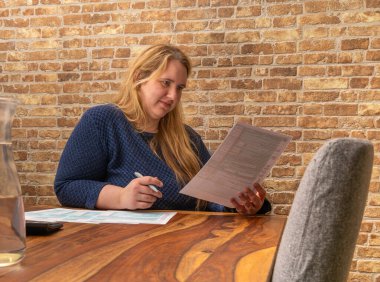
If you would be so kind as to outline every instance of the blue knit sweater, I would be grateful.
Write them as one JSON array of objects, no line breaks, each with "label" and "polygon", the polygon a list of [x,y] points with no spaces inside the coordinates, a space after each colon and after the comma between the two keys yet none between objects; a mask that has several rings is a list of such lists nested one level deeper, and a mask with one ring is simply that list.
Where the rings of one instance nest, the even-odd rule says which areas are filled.
[{"label": "blue knit sweater", "polygon": [[[66,145],[60,160],[54,184],[55,192],[60,203],[65,206],[87,208],[94,209],[100,192],[105,185],[110,184],[125,187],[135,177],[133,172],[137,171],[144,175],[157,177],[165,184],[160,190],[164,196],[154,203],[151,209],[175,210],[195,210],[196,199],[179,193],[182,187],[177,182],[173,172],[165,162],[154,154],[146,142],[153,137],[153,134],[137,132],[127,119],[124,114],[116,105],[101,105],[92,108],[85,112],[80,121],[75,128]],[[209,153],[199,135],[191,127],[186,126],[187,131],[197,150],[202,164],[206,163],[210,157]],[[207,209],[211,211],[221,211],[225,210],[223,206],[213,203],[209,203]],[[267,200],[260,212],[265,212],[271,209]]]}]

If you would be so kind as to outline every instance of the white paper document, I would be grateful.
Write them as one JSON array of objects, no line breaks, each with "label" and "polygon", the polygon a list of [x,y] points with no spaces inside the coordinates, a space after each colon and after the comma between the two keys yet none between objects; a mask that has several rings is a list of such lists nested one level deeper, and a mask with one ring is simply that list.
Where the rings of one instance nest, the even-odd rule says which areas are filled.
[{"label": "white paper document", "polygon": [[247,124],[237,123],[229,132],[226,138],[213,154],[210,159],[197,174],[180,192],[180,193],[211,202],[217,203],[227,207],[233,207],[230,201],[231,198],[236,198],[239,202],[238,193],[246,187],[252,187],[253,183],[261,183],[268,174],[275,163],[291,140],[291,136],[252,126]]},{"label": "white paper document", "polygon": [[35,211],[25,212],[25,216],[26,220],[45,221],[51,222],[52,221],[86,223],[91,223],[95,224],[102,223],[111,223],[134,224],[144,223],[147,224],[166,224],[177,212],[158,212],[148,211],[144,212],[124,211],[106,210],[108,211],[94,210],[82,210],[59,208],[54,209],[48,209]]}]

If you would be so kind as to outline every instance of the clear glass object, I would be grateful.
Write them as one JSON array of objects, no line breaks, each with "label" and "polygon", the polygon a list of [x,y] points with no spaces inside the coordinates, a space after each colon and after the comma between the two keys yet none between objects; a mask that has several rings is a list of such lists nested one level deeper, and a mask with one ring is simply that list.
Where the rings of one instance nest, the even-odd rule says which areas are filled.
[{"label": "clear glass object", "polygon": [[24,256],[26,246],[25,237],[26,239],[25,226],[24,208],[20,184],[13,156],[11,136],[11,128],[13,119],[17,105],[17,101],[12,99],[4,98],[0,98],[0,267],[8,266],[18,263]]}]

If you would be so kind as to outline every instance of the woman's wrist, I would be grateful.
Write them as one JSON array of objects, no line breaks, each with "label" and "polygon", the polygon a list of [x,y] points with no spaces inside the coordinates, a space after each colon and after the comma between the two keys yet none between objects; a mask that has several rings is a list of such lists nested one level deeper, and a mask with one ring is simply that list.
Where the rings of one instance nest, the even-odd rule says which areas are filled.
[{"label": "woman's wrist", "polygon": [[96,205],[97,208],[102,209],[123,209],[122,200],[122,194],[123,188],[115,185],[107,184],[102,189],[99,194],[98,199]]}]

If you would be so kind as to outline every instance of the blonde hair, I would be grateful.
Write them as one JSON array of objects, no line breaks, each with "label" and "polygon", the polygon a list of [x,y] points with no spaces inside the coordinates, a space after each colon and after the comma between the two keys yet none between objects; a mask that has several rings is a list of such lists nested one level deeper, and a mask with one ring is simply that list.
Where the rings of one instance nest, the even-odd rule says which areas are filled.
[{"label": "blonde hair", "polygon": [[[128,119],[138,131],[144,131],[147,121],[147,116],[143,108],[139,98],[139,92],[141,85],[150,80],[157,78],[166,70],[169,60],[177,60],[185,67],[189,77],[191,70],[191,64],[189,58],[181,50],[174,46],[161,44],[149,47],[142,52],[131,64],[126,74],[126,77],[120,89],[119,94],[116,100],[116,104],[122,109]],[[155,135],[150,144],[151,148],[155,153],[159,150],[167,164],[174,172],[178,182],[184,184],[191,180],[201,168],[201,163],[197,155],[194,151],[195,146],[193,146],[184,124],[181,102],[179,102],[176,107],[161,119],[158,126],[158,131]],[[207,204],[205,201],[198,200],[196,210],[204,209]]]}]

